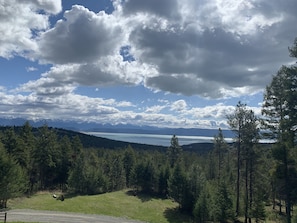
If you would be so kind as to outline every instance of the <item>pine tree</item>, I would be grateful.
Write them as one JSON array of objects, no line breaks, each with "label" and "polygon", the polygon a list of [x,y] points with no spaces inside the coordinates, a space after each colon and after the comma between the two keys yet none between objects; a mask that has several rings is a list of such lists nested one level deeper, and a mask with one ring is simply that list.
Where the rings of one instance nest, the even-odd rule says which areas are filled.
[{"label": "pine tree", "polygon": [[170,146],[167,150],[167,155],[171,168],[173,168],[175,164],[176,164],[181,161],[182,155],[182,149],[180,145],[179,144],[178,139],[176,135],[172,135],[174,136],[171,139],[171,144]]},{"label": "pine tree", "polygon": [[2,208],[6,208],[7,203],[8,199],[14,198],[22,194],[27,188],[27,184],[25,178],[24,173],[22,169],[12,156],[7,153],[2,144],[0,144],[0,209]]},{"label": "pine tree", "polygon": [[[277,163],[277,168],[276,168],[278,179],[283,179],[284,188],[283,192],[285,197],[286,207],[287,223],[291,223],[291,210],[293,199],[292,193],[294,190],[292,173],[296,172],[295,162],[291,158],[292,151],[296,144],[297,116],[297,68],[294,64],[293,66],[282,66],[275,77],[274,76],[270,84],[266,88],[262,110],[264,116],[263,121],[263,126],[266,131],[268,136],[276,142],[276,145],[274,149],[274,153],[278,153],[280,156],[275,156]],[[297,39],[296,37],[293,47],[289,48],[290,56],[295,57],[297,56]]]},{"label": "pine tree", "polygon": [[167,196],[168,194],[168,180],[170,176],[170,169],[169,165],[165,164],[166,165],[162,165],[161,168],[159,172],[158,187],[158,194],[162,196]]},{"label": "pine tree", "polygon": [[40,189],[45,189],[49,187],[54,185],[55,180],[57,179],[58,173],[58,167],[61,163],[62,159],[61,151],[58,146],[57,135],[45,125],[40,128],[39,137],[38,135],[36,150],[35,148],[34,154],[35,162],[36,166],[35,167],[37,172],[39,176],[40,184]]},{"label": "pine tree", "polygon": [[130,178],[131,172],[136,162],[135,153],[132,147],[129,145],[127,149],[125,150],[123,158],[123,163],[126,175],[126,181],[127,187],[130,187]]},{"label": "pine tree", "polygon": [[215,192],[213,197],[212,214],[215,221],[220,221],[218,222],[224,223],[228,220],[233,218],[232,201],[230,197],[230,193],[228,192],[227,187],[225,183],[220,183],[216,189],[216,192]]},{"label": "pine tree", "polygon": [[258,143],[259,137],[258,120],[253,111],[248,109],[247,109],[246,105],[239,102],[236,107],[234,113],[228,116],[228,123],[230,126],[231,130],[235,133],[235,137],[237,149],[237,169],[236,192],[236,216],[240,215],[239,214],[240,194],[240,185],[241,179],[242,165],[244,168],[244,174],[243,179],[245,183],[244,188],[244,202],[245,206],[244,207],[245,221],[246,223],[249,217],[249,221],[251,221],[248,213],[252,203],[253,187],[253,168],[254,158],[255,158],[253,149],[254,145]]},{"label": "pine tree", "polygon": [[226,143],[221,129],[219,127],[218,135],[214,137],[214,152],[217,156],[218,170],[217,178],[219,183],[221,182],[222,173],[223,157],[224,153],[226,153],[227,149],[227,145]]},{"label": "pine tree", "polygon": [[207,186],[205,186],[199,195],[199,196],[195,204],[193,212],[195,219],[198,223],[202,223],[206,222],[211,219],[210,218],[211,205],[210,204],[210,195],[207,189],[206,190]]},{"label": "pine tree", "polygon": [[193,210],[188,210],[195,204],[191,204],[192,199],[191,199],[190,195],[188,179],[187,178],[186,173],[181,164],[177,164],[174,168],[172,173],[168,181],[168,186],[169,196],[175,200],[179,205],[179,209],[187,211],[191,211]]}]

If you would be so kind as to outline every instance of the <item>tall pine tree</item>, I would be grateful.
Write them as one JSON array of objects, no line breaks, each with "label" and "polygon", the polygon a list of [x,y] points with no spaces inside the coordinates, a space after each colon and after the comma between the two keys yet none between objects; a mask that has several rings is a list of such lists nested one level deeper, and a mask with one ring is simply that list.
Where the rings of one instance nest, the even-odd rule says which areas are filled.
[{"label": "tall pine tree", "polygon": [[[285,197],[286,207],[287,222],[291,223],[291,211],[293,200],[293,192],[295,187],[294,176],[296,172],[295,162],[292,158],[292,151],[296,144],[297,116],[297,68],[295,64],[291,66],[282,66],[275,76],[273,78],[271,82],[266,88],[262,110],[264,116],[263,121],[263,126],[265,129],[268,136],[276,142],[276,145],[274,149],[274,155],[277,165],[275,172],[275,175],[278,180],[277,182],[282,182],[284,189],[277,191]],[[296,37],[293,47],[289,48],[290,56],[297,58],[297,39]]]}]

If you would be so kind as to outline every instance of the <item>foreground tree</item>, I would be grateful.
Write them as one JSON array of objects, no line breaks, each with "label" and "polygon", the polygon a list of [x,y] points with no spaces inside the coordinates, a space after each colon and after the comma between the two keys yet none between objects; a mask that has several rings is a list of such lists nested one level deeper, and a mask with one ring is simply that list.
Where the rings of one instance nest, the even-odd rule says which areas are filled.
[{"label": "foreground tree", "polygon": [[194,217],[197,222],[202,223],[207,222],[210,218],[211,205],[209,201],[211,200],[209,191],[207,190],[208,188],[206,185],[201,192],[195,204],[193,212]]},{"label": "foreground tree", "polygon": [[[277,166],[275,170],[275,175],[279,183],[283,184],[283,188],[280,184],[278,187],[283,189],[278,191],[279,195],[283,194],[285,198],[287,222],[291,223],[291,212],[294,196],[295,172],[296,174],[295,162],[292,158],[292,151],[296,144],[297,116],[297,66],[282,66],[275,77],[274,76],[270,84],[266,88],[262,110],[264,117],[263,122],[263,126],[266,131],[268,137],[276,142],[274,149],[274,156]],[[295,39],[294,46],[289,49],[291,56],[296,58],[297,54],[297,39]]]},{"label": "foreground tree", "polygon": [[191,208],[193,204],[188,205],[190,201],[191,203],[190,197],[190,193],[188,179],[185,171],[181,164],[179,164],[174,167],[172,174],[169,178],[168,183],[169,196],[175,200],[179,205],[180,210],[190,211],[189,206]]},{"label": "foreground tree", "polygon": [[253,149],[254,145],[258,142],[259,136],[259,131],[257,127],[257,119],[253,111],[248,109],[246,105],[239,102],[233,114],[227,116],[227,120],[229,125],[231,129],[235,134],[235,139],[237,151],[237,168],[236,191],[236,216],[240,215],[239,214],[240,196],[240,185],[241,179],[242,165],[244,162],[244,170],[243,168],[245,187],[244,185],[245,192],[244,202],[245,206],[244,209],[245,219],[246,223],[249,217],[249,221],[251,221],[250,217],[247,215],[250,211],[252,202],[253,188],[253,173],[255,158]]},{"label": "foreground tree", "polygon": [[212,215],[214,220],[219,222],[224,223],[233,218],[232,207],[232,201],[230,197],[230,195],[225,184],[223,183],[221,183],[216,190],[214,194],[213,200],[212,211]]},{"label": "foreground tree", "polygon": [[53,185],[56,180],[58,176],[58,168],[61,164],[62,158],[61,151],[58,144],[57,137],[56,133],[50,129],[45,124],[40,130],[39,135],[37,139],[37,145],[34,152],[35,167],[39,177],[39,185],[40,189],[45,189]]},{"label": "foreground tree", "polygon": [[8,199],[14,198],[22,194],[27,189],[26,186],[26,182],[23,170],[19,164],[17,164],[13,157],[8,154],[4,149],[2,144],[0,144],[0,209],[2,208],[6,208]]}]

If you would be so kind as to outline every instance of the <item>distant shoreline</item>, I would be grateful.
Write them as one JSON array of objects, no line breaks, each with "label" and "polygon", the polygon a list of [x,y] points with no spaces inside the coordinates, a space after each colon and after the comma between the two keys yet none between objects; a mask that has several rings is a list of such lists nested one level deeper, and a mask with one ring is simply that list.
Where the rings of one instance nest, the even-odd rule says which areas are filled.
[{"label": "distant shoreline", "polygon": [[[92,131],[82,131],[81,133],[114,140],[132,143],[136,143],[153,145],[164,146],[170,146],[170,141],[173,135],[165,134],[154,134],[132,133],[120,133]],[[187,145],[195,143],[213,143],[214,137],[206,136],[193,136],[177,135],[179,142],[180,145]],[[225,138],[226,142],[230,142],[233,140],[230,138]]]}]

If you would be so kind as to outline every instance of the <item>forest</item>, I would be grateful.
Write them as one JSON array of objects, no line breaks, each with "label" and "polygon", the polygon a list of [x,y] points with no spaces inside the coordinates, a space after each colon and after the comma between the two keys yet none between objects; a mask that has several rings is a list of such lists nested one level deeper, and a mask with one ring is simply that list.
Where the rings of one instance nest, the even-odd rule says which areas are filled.
[{"label": "forest", "polygon": [[[297,222],[297,216],[293,208],[297,201],[297,171],[296,167],[297,157],[296,139],[297,121],[297,68],[295,64],[288,66],[282,66],[266,88],[264,93],[261,117],[256,116],[254,111],[241,102],[234,106],[234,112],[225,117],[235,136],[233,143],[226,143],[221,128],[213,139],[213,149],[203,154],[193,151],[186,151],[179,145],[178,136],[173,135],[170,146],[165,149],[153,149],[135,148],[130,145],[124,147],[110,148],[97,146],[84,147],[78,135],[69,136],[59,134],[56,130],[45,125],[34,130],[27,121],[23,126],[1,128],[0,135],[0,208],[6,208],[8,199],[24,195],[31,195],[40,190],[47,190],[58,189],[65,193],[84,195],[98,194],[125,189],[131,189],[135,194],[144,193],[171,199],[178,203],[180,211],[192,215],[195,222],[213,221],[217,222],[242,221],[246,223],[257,222],[275,218],[274,213],[282,217],[283,222]],[[293,46],[289,48],[290,57],[297,58],[297,37]],[[260,139],[269,139],[271,143],[267,144],[261,144]]]}]

